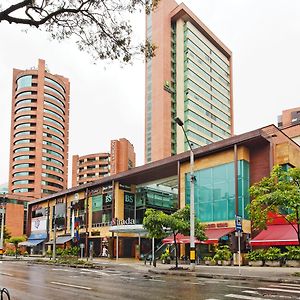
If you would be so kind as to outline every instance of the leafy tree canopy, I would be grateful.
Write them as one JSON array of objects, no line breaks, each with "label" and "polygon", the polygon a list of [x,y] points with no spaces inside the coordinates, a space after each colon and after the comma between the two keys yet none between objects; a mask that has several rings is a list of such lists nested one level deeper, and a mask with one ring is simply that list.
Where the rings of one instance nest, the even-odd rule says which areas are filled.
[{"label": "leafy tree canopy", "polygon": [[5,225],[4,228],[4,233],[3,231],[4,235],[3,233],[4,240],[7,240],[11,238],[11,234],[7,229]]},{"label": "leafy tree canopy", "polygon": [[[175,250],[176,266],[177,269],[178,265],[178,259],[177,250],[176,235],[180,233],[185,235],[189,235],[190,231],[190,210],[189,206],[184,207],[186,208],[181,209],[170,215],[158,210],[151,209],[147,209],[143,221],[144,228],[148,230],[149,237],[154,238],[162,238],[171,232],[172,232],[174,239]],[[195,237],[199,240],[205,240],[206,238],[204,230],[204,226],[197,220],[195,223]]]},{"label": "leafy tree canopy", "polygon": [[124,19],[130,14],[143,9],[148,13],[157,6],[159,0],[67,0],[18,0],[13,4],[9,1],[0,4],[0,23],[4,21],[16,24],[36,27],[47,31],[53,39],[60,41],[73,37],[79,49],[88,52],[95,59],[104,59],[121,60],[125,62],[129,62],[134,54],[140,52],[144,52],[147,58],[153,56],[154,46],[147,42],[143,45],[132,45],[132,28],[129,21]]},{"label": "leafy tree canopy", "polygon": [[[170,215],[158,210],[151,209],[147,209],[145,215],[143,222],[144,227],[148,230],[149,237],[158,238],[162,238],[171,232],[176,235],[179,233],[186,235],[189,235],[190,231],[190,210],[189,205],[183,208]],[[206,238],[204,230],[204,226],[197,220],[195,223],[195,237],[199,240],[205,240]]]},{"label": "leafy tree canopy", "polygon": [[275,166],[272,171],[269,177],[265,177],[261,181],[250,187],[250,195],[252,199],[251,203],[247,206],[254,228],[265,228],[271,212],[282,216],[288,221],[297,233],[300,246],[300,233],[299,229],[300,221],[300,168],[291,168],[286,171],[281,166]]}]

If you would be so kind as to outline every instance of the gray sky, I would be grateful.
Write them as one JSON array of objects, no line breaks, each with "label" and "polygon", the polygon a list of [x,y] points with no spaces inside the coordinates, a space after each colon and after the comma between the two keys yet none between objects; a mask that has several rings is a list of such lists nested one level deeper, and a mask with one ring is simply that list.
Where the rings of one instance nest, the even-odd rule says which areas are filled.
[{"label": "gray sky", "polygon": [[[72,42],[57,43],[49,40],[45,32],[32,30],[27,33],[21,31],[21,27],[0,22],[0,96],[1,110],[0,127],[1,141],[0,164],[0,183],[8,182],[12,73],[13,68],[27,69],[37,65],[38,58],[44,59],[51,73],[62,75],[70,79],[71,87],[70,107],[69,166],[69,174],[71,170],[71,158],[73,154],[85,155],[89,153],[109,151],[110,140],[124,137],[134,144],[138,165],[143,164],[144,150],[144,66],[141,59],[135,61],[133,66],[120,67],[118,63],[99,62],[95,65],[87,54],[79,51]],[[233,51],[233,85],[235,134],[243,133],[273,123],[277,124],[277,116],[285,109],[300,106],[300,77],[298,71],[300,67],[300,0],[186,0],[184,3]],[[141,14],[134,19],[137,38],[144,39],[144,18]]]}]

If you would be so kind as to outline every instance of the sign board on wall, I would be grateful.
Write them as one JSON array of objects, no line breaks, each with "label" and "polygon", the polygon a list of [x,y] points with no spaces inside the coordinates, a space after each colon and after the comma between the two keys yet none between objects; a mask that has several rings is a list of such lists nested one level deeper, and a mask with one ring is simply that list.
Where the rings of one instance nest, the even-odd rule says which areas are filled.
[{"label": "sign board on wall", "polygon": [[47,227],[47,218],[45,215],[44,217],[40,217],[32,218],[31,225],[31,232],[40,231],[46,231]]}]

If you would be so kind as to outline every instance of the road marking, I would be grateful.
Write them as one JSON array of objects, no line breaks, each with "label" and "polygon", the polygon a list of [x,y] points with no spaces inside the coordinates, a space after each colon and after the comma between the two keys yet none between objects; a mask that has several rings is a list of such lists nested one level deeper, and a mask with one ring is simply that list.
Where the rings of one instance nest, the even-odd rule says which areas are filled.
[{"label": "road marking", "polygon": [[190,282],[190,284],[196,285],[200,285],[203,286],[206,284],[199,282]]},{"label": "road marking", "polygon": [[9,273],[1,272],[0,271],[0,275],[8,276],[13,277],[13,275]]},{"label": "road marking", "polygon": [[165,280],[155,279],[149,279],[150,281],[161,282],[167,282]]},{"label": "road marking", "polygon": [[257,288],[245,286],[241,286],[231,285],[227,285],[227,287],[235,288],[246,289],[252,289],[256,290]]},{"label": "road marking", "polygon": [[253,300],[271,300],[273,299],[263,298],[255,297],[242,295],[234,294],[228,294],[224,296],[227,297],[237,299]]},{"label": "road marking", "polygon": [[292,286],[285,284],[280,284],[280,286],[276,285],[269,285],[269,287],[273,287],[278,288],[278,287],[287,288],[294,288],[296,290],[300,290],[299,284],[298,286]]},{"label": "road marking", "polygon": [[277,288],[270,288],[264,287],[260,287],[256,289],[260,290],[273,291],[281,292],[292,293],[300,294],[300,290],[289,290]]},{"label": "road marking", "polygon": [[60,268],[54,268],[51,270],[56,271],[60,271],[69,272],[73,272],[73,270],[66,269]]},{"label": "road marking", "polygon": [[241,292],[244,292],[242,293],[255,294],[259,294],[259,292],[252,290],[245,290]]},{"label": "road marking", "polygon": [[281,283],[278,285],[284,285],[294,287],[299,287],[299,284],[295,284],[285,283]]},{"label": "road marking", "polygon": [[93,288],[82,286],[76,285],[63,283],[59,282],[49,282],[52,284],[64,286],[77,288],[80,289],[90,290]]}]

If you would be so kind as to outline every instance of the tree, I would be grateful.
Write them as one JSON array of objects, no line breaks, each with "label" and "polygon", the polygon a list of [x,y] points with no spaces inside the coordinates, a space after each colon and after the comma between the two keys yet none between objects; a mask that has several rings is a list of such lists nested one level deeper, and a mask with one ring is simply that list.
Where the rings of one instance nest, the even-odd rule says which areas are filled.
[{"label": "tree", "polygon": [[274,213],[282,216],[293,228],[297,234],[299,244],[300,246],[300,172],[300,168],[291,168],[286,171],[281,166],[275,166],[271,172],[269,177],[265,177],[261,181],[250,187],[250,195],[252,198],[251,203],[247,206],[254,228],[261,229],[266,228],[266,224],[270,217],[270,213]]},{"label": "tree", "polygon": [[123,19],[136,11],[141,11],[144,6],[146,13],[148,13],[157,6],[159,0],[71,0],[19,0],[14,4],[4,5],[10,1],[0,4],[0,23],[4,21],[29,27],[32,26],[49,32],[51,37],[59,41],[67,39],[74,38],[79,49],[86,51],[95,59],[110,59],[114,60],[119,59],[125,62],[130,61],[133,55],[140,51],[145,53],[146,57],[152,57],[155,47],[148,42],[143,45],[132,46],[132,28],[129,21]]},{"label": "tree", "polygon": [[9,242],[13,244],[14,244],[16,257],[17,259],[18,245],[19,243],[25,241],[26,239],[26,237],[22,236],[18,236],[20,237],[12,237],[7,241]]},{"label": "tree", "polygon": [[11,234],[7,229],[5,225],[4,228],[4,232],[3,239],[6,240],[10,239],[11,238]]},{"label": "tree", "polygon": [[[178,268],[177,240],[176,238],[177,234],[189,235],[190,227],[190,210],[189,206],[184,207],[186,208],[181,209],[170,215],[158,210],[151,209],[147,209],[143,221],[144,228],[148,230],[149,237],[154,238],[162,238],[166,236],[166,230],[171,231],[174,239],[175,253],[176,264],[176,268]],[[206,238],[204,231],[204,227],[199,221],[195,221],[195,235],[198,240],[205,240]]]}]

